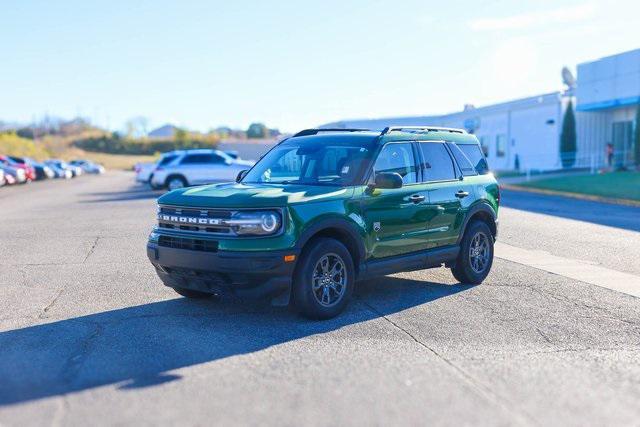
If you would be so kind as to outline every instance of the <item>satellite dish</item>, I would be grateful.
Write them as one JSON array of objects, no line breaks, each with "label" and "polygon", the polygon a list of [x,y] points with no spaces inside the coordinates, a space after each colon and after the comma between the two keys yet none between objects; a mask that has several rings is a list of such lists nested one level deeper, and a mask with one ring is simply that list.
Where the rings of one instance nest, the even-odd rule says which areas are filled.
[{"label": "satellite dish", "polygon": [[576,80],[573,74],[569,69],[569,68],[565,66],[562,70],[562,75],[563,83],[569,88],[574,88],[576,85]]}]

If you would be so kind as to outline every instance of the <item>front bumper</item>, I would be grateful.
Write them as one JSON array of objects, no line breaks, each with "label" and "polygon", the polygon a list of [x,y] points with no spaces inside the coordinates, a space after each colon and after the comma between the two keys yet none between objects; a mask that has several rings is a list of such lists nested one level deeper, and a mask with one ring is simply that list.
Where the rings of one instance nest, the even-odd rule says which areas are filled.
[{"label": "front bumper", "polygon": [[160,187],[164,187],[167,175],[165,174],[167,173],[154,173],[152,177],[150,174],[148,182],[153,186]]},{"label": "front bumper", "polygon": [[209,252],[171,248],[162,246],[155,242],[149,241],[147,245],[147,254],[158,275],[165,285],[174,288],[183,288],[216,294],[233,294],[240,297],[255,298],[273,297],[273,303],[279,305],[288,305],[295,262],[284,262],[284,255],[299,255],[296,250],[255,252],[245,251],[225,251]]}]

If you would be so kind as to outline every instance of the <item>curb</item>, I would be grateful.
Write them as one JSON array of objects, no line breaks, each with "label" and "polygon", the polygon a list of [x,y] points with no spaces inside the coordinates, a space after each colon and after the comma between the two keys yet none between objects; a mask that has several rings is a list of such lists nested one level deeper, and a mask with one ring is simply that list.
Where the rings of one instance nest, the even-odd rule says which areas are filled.
[{"label": "curb", "polygon": [[640,201],[617,198],[613,198],[591,195],[568,192],[527,187],[511,184],[500,184],[500,187],[504,189],[539,194],[556,196],[560,196],[582,200],[606,203],[611,204],[635,207],[640,207]]}]

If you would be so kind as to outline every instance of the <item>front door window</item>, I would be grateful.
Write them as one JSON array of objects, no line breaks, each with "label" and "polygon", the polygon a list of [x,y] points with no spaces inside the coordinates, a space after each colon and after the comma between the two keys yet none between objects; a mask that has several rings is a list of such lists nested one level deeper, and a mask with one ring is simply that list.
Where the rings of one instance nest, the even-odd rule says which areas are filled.
[{"label": "front door window", "polygon": [[380,153],[376,161],[374,168],[375,173],[391,172],[400,174],[403,180],[403,184],[412,184],[417,182],[416,163],[414,159],[413,150],[411,144],[407,143],[392,143],[385,146]]}]

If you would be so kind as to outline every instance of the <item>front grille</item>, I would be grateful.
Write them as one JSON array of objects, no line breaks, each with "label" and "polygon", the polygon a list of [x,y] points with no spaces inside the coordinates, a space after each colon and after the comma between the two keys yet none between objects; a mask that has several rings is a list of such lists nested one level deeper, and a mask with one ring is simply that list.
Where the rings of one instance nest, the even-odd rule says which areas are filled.
[{"label": "front grille", "polygon": [[207,240],[186,238],[167,236],[160,236],[158,243],[159,246],[171,248],[205,252],[217,252],[218,248],[218,242]]},{"label": "front grille", "polygon": [[159,211],[161,214],[178,215],[193,217],[198,217],[227,219],[231,218],[232,211],[228,210],[216,209],[207,209],[187,208],[183,208],[168,206],[160,206]]},{"label": "front grille", "polygon": [[168,206],[159,206],[158,215],[158,227],[166,229],[212,234],[229,235],[233,234],[231,227],[225,224],[225,221],[230,219],[233,214],[232,210],[196,208],[187,208]]}]

